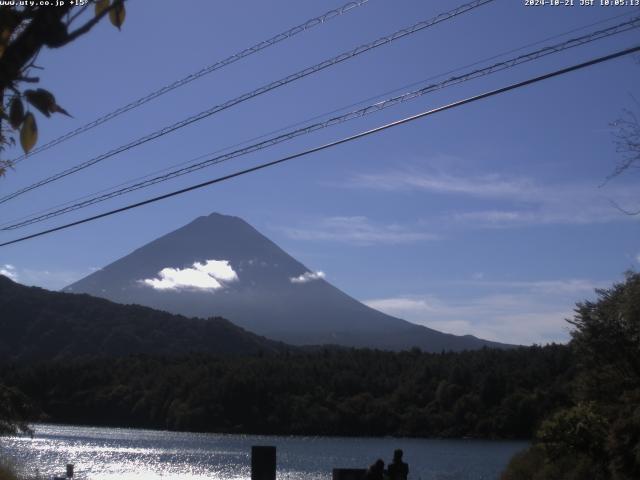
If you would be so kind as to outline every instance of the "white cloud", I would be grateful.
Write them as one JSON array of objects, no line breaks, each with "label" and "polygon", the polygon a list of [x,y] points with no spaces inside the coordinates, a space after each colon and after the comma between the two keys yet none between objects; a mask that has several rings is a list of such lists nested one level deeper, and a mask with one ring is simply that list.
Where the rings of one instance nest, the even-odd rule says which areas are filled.
[{"label": "white cloud", "polygon": [[516,287],[529,287],[535,292],[549,294],[568,293],[566,294],[593,293],[598,288],[603,288],[610,284],[607,282],[596,282],[584,279],[569,279],[565,280],[536,281],[532,282],[511,282],[510,284]]},{"label": "white cloud", "polygon": [[603,283],[577,279],[542,281],[492,282],[464,282],[465,283],[481,285],[490,289],[490,293],[465,296],[452,298],[428,294],[422,295],[407,295],[388,298],[373,299],[364,301],[368,306],[397,317],[441,331],[458,335],[471,334],[481,338],[508,343],[527,344],[557,342],[563,342],[569,339],[569,326],[565,320],[573,316],[573,310],[576,301],[594,297],[594,289],[610,283]]},{"label": "white cloud", "polygon": [[313,225],[284,228],[284,232],[291,238],[300,240],[331,241],[364,246],[378,244],[405,244],[438,239],[434,234],[418,229],[401,226],[396,224],[380,225],[372,223],[366,216],[339,216],[321,219]]},{"label": "white cloud", "polygon": [[0,275],[1,275],[5,276],[14,281],[18,281],[18,275],[14,266],[10,264],[6,264],[2,267],[0,267]]},{"label": "white cloud", "polygon": [[542,280],[538,281],[497,281],[474,278],[474,281],[458,282],[460,284],[488,287],[504,290],[523,290],[541,294],[567,294],[592,293],[599,288],[605,288],[612,282],[595,282],[591,280],[583,279]]},{"label": "white cloud", "polygon": [[[617,221],[627,221],[632,218],[626,216],[618,210],[614,208],[605,200],[599,201],[576,193],[576,197],[566,202],[541,201],[538,205],[524,206],[519,209],[499,210],[481,210],[453,213],[449,218],[459,225],[492,228],[502,228],[532,225],[551,225],[556,224],[579,225],[602,223]],[[574,201],[582,196],[582,200]]]},{"label": "white cloud", "polygon": [[572,317],[572,304],[568,302],[541,302],[525,295],[489,295],[484,297],[469,298],[464,300],[447,300],[434,296],[385,298],[365,301],[367,305],[388,314],[441,331],[458,335],[470,334],[484,339],[515,344],[543,344],[551,342],[563,342],[568,340],[568,326],[565,319]]},{"label": "white cloud", "polygon": [[237,275],[227,260],[208,260],[204,263],[195,262],[191,267],[182,269],[169,267],[162,269],[159,273],[157,278],[146,279],[139,281],[157,290],[199,289],[204,290],[217,290],[223,288],[225,283],[239,280]]},{"label": "white cloud", "polygon": [[53,270],[37,268],[14,267],[13,265],[5,265],[4,268],[8,270],[24,285],[32,285],[51,290],[59,290],[92,272],[88,269],[79,271],[61,270]]},{"label": "white cloud", "polygon": [[390,171],[379,173],[357,175],[347,184],[348,186],[392,191],[416,189],[445,194],[461,194],[482,197],[509,197],[526,198],[534,193],[535,187],[530,180],[521,178],[508,178],[495,174],[479,175],[463,177],[437,171],[426,172],[413,169]]},{"label": "white cloud", "polygon": [[291,277],[290,280],[292,283],[297,284],[307,283],[312,281],[321,279],[325,278],[325,273],[321,271],[316,272],[306,272],[296,277]]},{"label": "white cloud", "polygon": [[506,224],[525,223],[532,221],[533,219],[531,214],[519,211],[484,210],[482,211],[477,211],[458,213],[453,214],[452,217],[456,222],[463,223],[478,223],[490,226],[498,226]]},{"label": "white cloud", "polygon": [[[468,196],[479,198],[478,209],[454,212],[446,216],[455,224],[478,227],[513,227],[536,224],[582,224],[632,220],[637,217],[626,215],[621,209],[636,210],[640,198],[634,185],[609,185],[600,189],[596,184],[583,182],[565,183],[558,182],[542,184],[526,177],[513,177],[495,174],[453,174],[432,168],[424,169],[406,168],[399,170],[357,175],[342,186],[390,191],[418,190],[438,195]],[[491,202],[491,208],[482,208],[482,202]],[[500,207],[495,207],[496,200],[500,202]]]},{"label": "white cloud", "polygon": [[391,298],[377,299],[363,301],[364,303],[370,307],[393,315],[412,314],[415,312],[435,312],[439,310],[434,306],[435,302],[432,298],[400,297],[395,297]]}]

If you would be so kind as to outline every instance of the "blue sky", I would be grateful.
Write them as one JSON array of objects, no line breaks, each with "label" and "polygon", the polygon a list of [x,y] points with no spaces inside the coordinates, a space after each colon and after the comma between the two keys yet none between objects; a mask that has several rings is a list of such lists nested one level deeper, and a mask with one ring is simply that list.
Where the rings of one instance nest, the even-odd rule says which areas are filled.
[{"label": "blue sky", "polygon": [[[630,56],[450,111],[223,184],[55,234],[0,249],[0,269],[23,283],[58,289],[163,234],[214,211],[242,217],[314,271],[325,271],[326,279],[354,297],[384,311],[447,332],[527,344],[568,340],[567,322],[576,301],[593,298],[593,288],[611,285],[640,262],[639,219],[622,214],[612,202],[633,210],[640,206],[636,172],[601,185],[619,160],[610,126],[639,94],[640,62]],[[525,7],[521,1],[497,0],[478,9],[257,98],[2,205],[2,223],[247,140],[330,111],[419,82],[478,61],[634,10],[626,7]],[[44,51],[38,60],[42,87],[51,90],[73,117],[38,118],[41,144],[168,83],[343,3],[339,1],[153,1],[128,1],[127,18],[121,33],[105,22],[82,39],[58,51]],[[183,118],[364,43],[457,6],[454,1],[372,0],[350,13],[196,81],[130,113],[23,162],[0,181],[0,194],[11,192]],[[0,233],[2,241],[119,206],[304,149],[499,86],[637,44],[640,36],[636,30],[431,94],[408,103],[253,154],[20,231]],[[555,39],[550,44],[624,21],[629,14]]]}]

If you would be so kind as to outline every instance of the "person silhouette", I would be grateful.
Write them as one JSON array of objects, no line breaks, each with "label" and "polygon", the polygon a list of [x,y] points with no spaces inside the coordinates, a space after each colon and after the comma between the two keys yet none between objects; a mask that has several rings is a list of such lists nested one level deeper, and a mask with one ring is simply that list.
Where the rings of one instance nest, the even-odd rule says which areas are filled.
[{"label": "person silhouette", "polygon": [[384,462],[382,459],[378,459],[377,461],[368,468],[364,476],[364,480],[384,480]]},{"label": "person silhouette", "polygon": [[402,449],[395,449],[394,454],[393,460],[388,466],[388,474],[390,480],[407,480],[408,475],[409,471],[408,464],[402,461],[403,453]]}]

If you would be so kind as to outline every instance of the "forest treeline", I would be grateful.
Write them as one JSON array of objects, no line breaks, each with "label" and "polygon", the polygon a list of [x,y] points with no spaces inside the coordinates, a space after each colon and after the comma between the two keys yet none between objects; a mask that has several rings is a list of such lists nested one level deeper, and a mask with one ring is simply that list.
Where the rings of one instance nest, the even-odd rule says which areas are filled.
[{"label": "forest treeline", "polygon": [[316,352],[228,358],[196,354],[181,357],[133,356],[123,358],[51,362],[29,365],[4,365],[0,381],[23,392],[31,400],[36,412],[51,422],[196,431],[320,435],[376,435],[503,438],[529,438],[544,416],[567,405],[570,394],[567,387],[573,376],[571,349],[560,345],[503,350],[486,349],[460,353],[426,354],[416,349],[399,353],[371,350],[321,350]]}]

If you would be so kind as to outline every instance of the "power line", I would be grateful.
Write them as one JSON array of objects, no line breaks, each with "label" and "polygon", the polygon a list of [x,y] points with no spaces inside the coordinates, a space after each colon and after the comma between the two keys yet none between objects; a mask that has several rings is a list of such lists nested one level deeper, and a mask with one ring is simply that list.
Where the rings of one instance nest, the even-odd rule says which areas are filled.
[{"label": "power line", "polygon": [[447,79],[442,82],[431,84],[415,90],[383,100],[332,118],[296,129],[234,151],[212,157],[200,162],[106,193],[100,194],[44,214],[30,217],[22,221],[7,222],[0,229],[4,231],[13,230],[37,223],[144,188],[176,178],[183,175],[251,153],[258,151],[313,132],[371,114],[441,89],[514,67],[559,52],[628,31],[640,27],[640,16],[605,29],[592,32],[588,34],[537,50]]},{"label": "power line", "polygon": [[206,157],[263,139],[273,135],[346,110],[384,97],[425,83],[481,64],[532,47],[599,25],[624,17],[635,15],[635,11],[628,11],[608,17],[532,42],[502,52],[426,78],[357,101],[352,103],[314,116],[238,142],[215,150],[186,161],[183,161],[119,183],[92,193],[81,196],[38,211],[27,214],[12,220],[0,223],[0,228],[43,214],[69,206],[103,193],[152,177],[178,167],[194,163]]},{"label": "power line", "polygon": [[399,39],[416,33],[422,30],[470,11],[495,0],[475,0],[432,18],[422,21],[366,44],[360,46],[278,80],[204,111],[187,118],[98,156],[11,193],[0,198],[0,205],[25,193],[80,171],[113,156],[165,135],[250,99],[350,59],[374,49],[391,43]]},{"label": "power line", "polygon": [[124,194],[178,177],[212,165],[216,164],[284,142],[305,134],[367,115],[418,97],[427,93],[509,68],[555,53],[616,34],[625,32],[640,26],[640,16],[629,21],[545,48],[457,76],[436,84],[429,85],[420,89],[373,104],[337,117],[292,131],[226,154],[217,156],[184,168],[117,190],[82,201],[38,216],[32,216],[23,221],[6,222],[1,230],[11,230],[33,224],[113,198]]},{"label": "power line", "polygon": [[1,227],[48,212],[76,203],[89,198],[138,181],[149,178],[177,167],[194,163],[211,155],[229,150],[270,136],[287,130],[346,110],[416,86],[435,79],[443,77],[510,54],[566,36],[570,34],[626,16],[635,15],[634,11],[628,11],[593,22],[511,49],[441,73],[434,75],[422,80],[413,82],[349,104],[279,128],[250,138],[199,156],[192,159],[168,166],[137,177],[132,178],[107,188],[40,210],[0,224]]},{"label": "power line", "polygon": [[240,60],[277,44],[298,34],[325,23],[369,2],[369,0],[358,0],[349,2],[342,6],[310,19],[303,23],[236,53],[224,59],[214,63],[160,88],[144,96],[125,105],[55,139],[36,148],[30,153],[22,155],[10,162],[16,164],[29,157],[53,147],[80,134],[92,129],[129,111],[139,107],[167,93],[183,86],[206,75],[230,65]]},{"label": "power line", "polygon": [[410,122],[448,110],[539,82],[585,68],[640,51],[640,44],[633,47],[564,68],[503,87],[450,103],[446,105],[429,110],[353,135],[316,147],[272,161],[216,178],[191,186],[116,209],[32,234],[9,241],[0,244],[1,247],[21,242],[58,231],[76,226],[156,202],[238,177],[343,144]]},{"label": "power line", "polygon": [[588,28],[615,20],[626,16],[635,15],[635,11],[627,11],[622,13],[587,24],[499,53],[433,76],[392,89],[384,92],[314,116],[279,128],[216,150],[186,161],[180,162],[122,182],[107,188],[40,210],[0,224],[0,228],[42,214],[50,212],[112,190],[145,179],[149,178],[177,167],[194,163],[206,157],[238,147],[308,123],[384,97],[411,88],[429,81],[437,79],[513,53],[519,52],[528,48],[548,42]]}]

